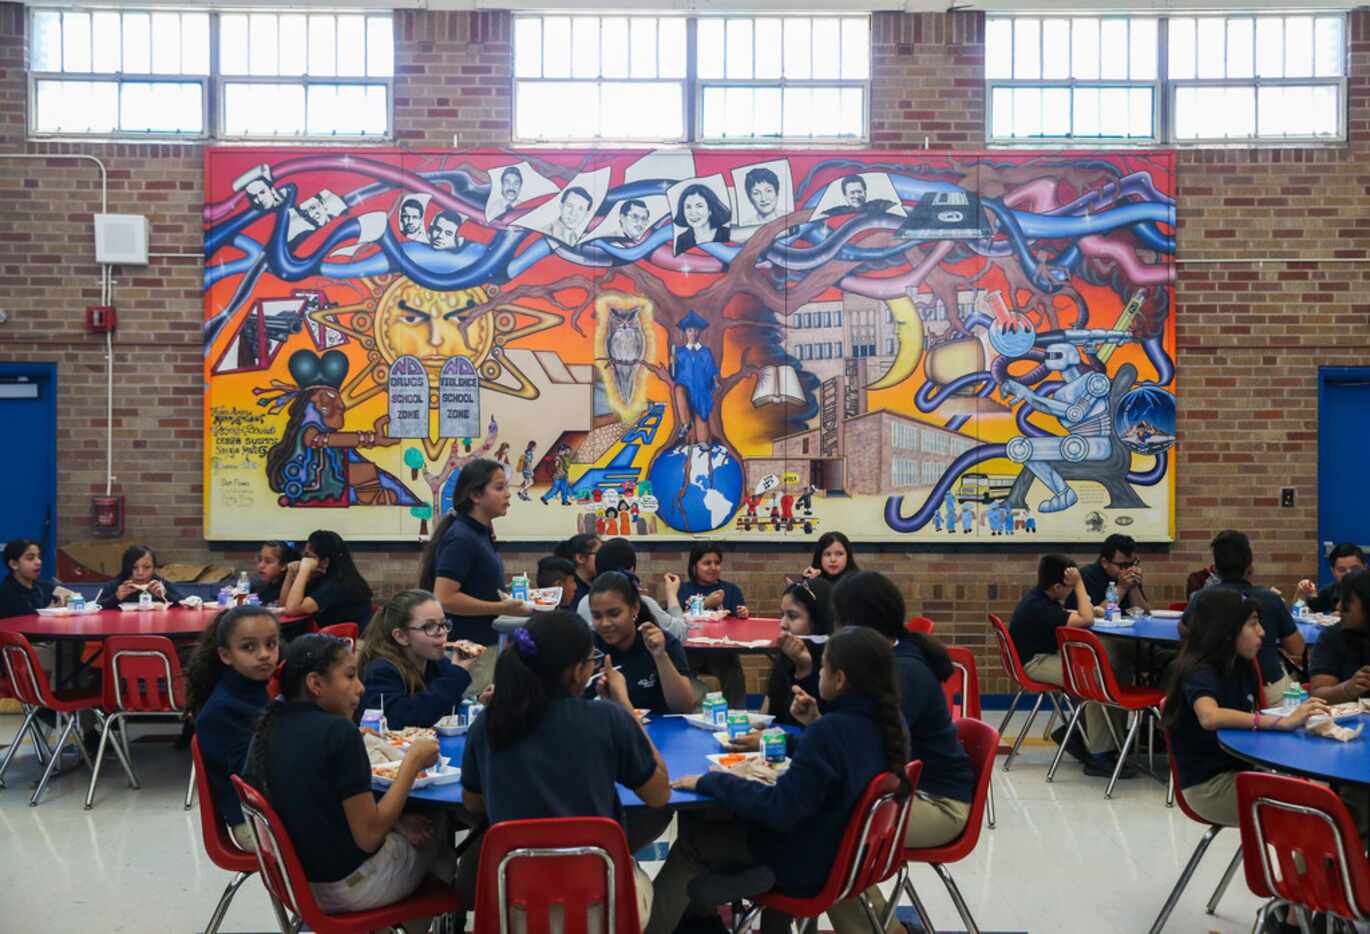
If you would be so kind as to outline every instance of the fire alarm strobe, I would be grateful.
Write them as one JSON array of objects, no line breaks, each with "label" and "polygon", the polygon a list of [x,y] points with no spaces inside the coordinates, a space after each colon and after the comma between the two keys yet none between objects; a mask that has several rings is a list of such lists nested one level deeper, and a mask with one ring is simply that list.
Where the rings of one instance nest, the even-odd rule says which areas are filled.
[{"label": "fire alarm strobe", "polygon": [[86,331],[93,333],[111,333],[115,330],[117,323],[116,308],[111,305],[95,305],[86,307]]}]

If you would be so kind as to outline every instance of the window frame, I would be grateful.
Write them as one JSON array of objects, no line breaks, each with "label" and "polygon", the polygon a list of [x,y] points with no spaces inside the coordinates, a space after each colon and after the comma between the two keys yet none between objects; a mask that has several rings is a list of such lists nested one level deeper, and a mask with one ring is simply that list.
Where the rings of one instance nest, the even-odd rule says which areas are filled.
[{"label": "window frame", "polygon": [[[217,12],[213,10],[164,9],[155,7],[127,8],[117,5],[106,8],[75,8],[80,12],[116,12],[120,14],[121,40],[122,45],[122,16],[129,13],[178,12],[204,12],[208,18],[208,73],[147,73],[91,71],[86,72],[37,70],[31,68],[34,18],[38,12],[69,13],[73,8],[65,6],[26,5],[24,25],[26,96],[26,130],[28,138],[36,140],[115,140],[173,142],[200,142],[212,139],[211,85],[217,63]],[[201,129],[196,134],[162,130],[148,131],[118,129],[85,131],[73,130],[41,130],[38,124],[38,85],[49,81],[68,83],[112,83],[116,85],[116,99],[121,101],[124,85],[152,83],[199,84],[201,88]]]},{"label": "window frame", "polygon": [[[513,19],[552,16],[581,16],[641,18],[683,18],[686,30],[685,74],[679,78],[632,78],[520,77],[512,56],[517,54],[511,41],[512,102],[510,139],[513,146],[541,147],[554,146],[675,145],[766,149],[781,145],[789,147],[862,147],[870,144],[874,31],[870,12],[842,11],[823,14],[814,12],[778,13],[704,12],[692,10],[678,12],[559,10],[514,10]],[[702,19],[760,19],[806,18],[867,19],[867,79],[755,79],[700,78],[698,65],[697,26]],[[518,134],[519,91],[521,82],[580,83],[679,83],[682,88],[682,133],[681,137],[595,138],[590,139],[526,137]],[[783,95],[785,88],[856,88],[862,91],[861,133],[857,136],[755,137],[713,137],[704,135],[704,107],[705,89],[732,87],[779,89]]]},{"label": "window frame", "polygon": [[[510,67],[512,87],[510,138],[512,146],[542,147],[553,146],[575,146],[592,147],[622,145],[636,146],[647,145],[689,145],[693,127],[690,121],[695,40],[693,16],[685,13],[618,11],[607,12],[590,10],[566,9],[562,10],[514,10],[511,16]],[[549,16],[566,18],[593,17],[601,21],[607,18],[642,19],[678,19],[684,21],[686,41],[685,74],[677,78],[660,77],[660,46],[655,49],[657,78],[608,77],[578,78],[572,75],[561,77],[519,77],[516,61],[517,44],[514,38],[519,18],[543,20]],[[627,137],[559,138],[525,137],[518,135],[518,114],[520,87],[523,82],[538,83],[602,85],[623,83],[642,84],[679,84],[681,88],[681,125],[683,133],[680,137]]]},{"label": "window frame", "polygon": [[[258,9],[225,7],[175,12],[204,12],[208,17],[208,74],[40,71],[25,67],[27,101],[26,128],[28,139],[48,141],[67,139],[83,141],[100,140],[167,143],[242,142],[324,144],[335,143],[383,143],[395,141],[395,74],[389,76],[227,75],[220,70],[220,20],[224,14],[263,12],[279,15],[321,13],[337,15],[388,16],[394,21],[394,9],[297,10],[289,7],[265,7]],[[113,129],[92,131],[38,129],[38,83],[53,80],[67,82],[115,82],[121,95],[123,85],[147,83],[201,84],[201,130],[197,133]],[[304,88],[306,123],[299,134],[226,134],[225,129],[227,84],[296,84]],[[307,123],[309,86],[382,85],[386,87],[386,132],[382,134],[309,134]],[[70,7],[35,5],[26,8],[24,41],[31,44],[35,12],[66,12]],[[160,7],[114,6],[81,8],[90,12],[150,13],[167,11]],[[392,54],[396,42],[392,28]]]},{"label": "window frame", "polygon": [[[1241,149],[1280,148],[1343,148],[1349,145],[1349,114],[1350,20],[1346,10],[1291,10],[1228,9],[1206,13],[1184,10],[1155,10],[1113,16],[1084,10],[1055,13],[987,13],[987,18],[1044,20],[1050,18],[1156,18],[1156,78],[1152,81],[1128,79],[1035,79],[991,78],[984,77],[984,138],[987,149],[1038,149],[1044,146],[1064,149],[1109,147],[1143,149],[1161,147],[1181,149],[1194,148]],[[1170,78],[1169,73],[1169,30],[1171,19],[1218,17],[1225,21],[1244,18],[1283,17],[1291,15],[1338,16],[1342,20],[1340,76],[1277,78],[1254,76],[1247,78]],[[1077,86],[1122,88],[1152,86],[1153,133],[1151,137],[1103,136],[1081,137],[1040,136],[1020,138],[993,135],[993,96],[995,88],[1073,88]],[[1251,87],[1256,98],[1255,127],[1259,132],[1259,93],[1262,86],[1335,87],[1338,95],[1337,132],[1335,136],[1267,136],[1179,138],[1176,134],[1176,107],[1179,88],[1199,87]],[[1043,31],[1039,30],[1039,43],[1043,41]]]}]

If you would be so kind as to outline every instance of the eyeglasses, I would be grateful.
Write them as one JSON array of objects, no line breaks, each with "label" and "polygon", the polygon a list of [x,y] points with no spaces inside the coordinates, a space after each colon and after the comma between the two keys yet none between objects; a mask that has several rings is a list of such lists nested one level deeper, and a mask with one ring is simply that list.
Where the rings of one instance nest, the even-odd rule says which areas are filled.
[{"label": "eyeglasses", "polygon": [[426,635],[433,637],[447,634],[447,625],[446,621],[430,621],[420,626],[407,626],[406,629],[412,631],[421,631]]}]

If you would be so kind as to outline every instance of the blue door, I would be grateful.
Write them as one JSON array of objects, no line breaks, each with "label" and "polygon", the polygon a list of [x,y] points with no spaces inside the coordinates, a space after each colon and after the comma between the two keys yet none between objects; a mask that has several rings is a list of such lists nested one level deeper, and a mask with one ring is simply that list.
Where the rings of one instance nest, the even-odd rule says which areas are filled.
[{"label": "blue door", "polygon": [[1334,543],[1349,542],[1370,546],[1370,498],[1365,496],[1366,437],[1370,437],[1370,368],[1348,368],[1326,367],[1319,371],[1318,509],[1319,535],[1318,564],[1321,584],[1330,583],[1332,578],[1324,557]]},{"label": "blue door", "polygon": [[25,537],[40,542],[43,550],[43,577],[56,576],[56,375],[55,364],[18,364],[0,364],[0,422],[9,441],[5,456],[0,458],[0,490],[5,490],[5,505],[0,511],[0,542]]}]

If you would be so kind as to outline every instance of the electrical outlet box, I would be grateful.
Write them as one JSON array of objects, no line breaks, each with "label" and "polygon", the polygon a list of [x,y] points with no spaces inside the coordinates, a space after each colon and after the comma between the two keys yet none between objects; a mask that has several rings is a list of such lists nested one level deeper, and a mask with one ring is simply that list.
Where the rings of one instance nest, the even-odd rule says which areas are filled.
[{"label": "electrical outlet box", "polygon": [[1295,508],[1295,489],[1290,487],[1286,487],[1281,489],[1280,503],[1282,508]]}]

